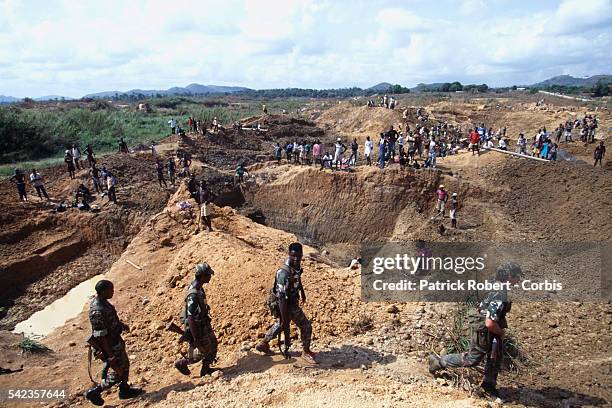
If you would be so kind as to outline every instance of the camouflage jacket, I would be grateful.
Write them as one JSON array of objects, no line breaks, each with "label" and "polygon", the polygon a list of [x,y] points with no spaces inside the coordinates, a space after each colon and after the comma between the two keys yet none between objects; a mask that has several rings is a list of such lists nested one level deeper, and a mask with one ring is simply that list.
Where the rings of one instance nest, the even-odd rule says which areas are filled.
[{"label": "camouflage jacket", "polygon": [[122,324],[113,305],[109,304],[108,300],[101,299],[95,296],[90,303],[89,318],[92,328],[92,333],[94,337],[101,337],[108,336],[110,341],[120,339],[123,328]]}]

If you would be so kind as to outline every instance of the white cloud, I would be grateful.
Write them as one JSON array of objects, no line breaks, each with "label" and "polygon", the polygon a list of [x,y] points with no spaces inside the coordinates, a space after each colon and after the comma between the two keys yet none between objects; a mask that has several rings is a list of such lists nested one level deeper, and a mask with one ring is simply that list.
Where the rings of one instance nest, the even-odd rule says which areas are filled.
[{"label": "white cloud", "polygon": [[488,83],[492,85],[528,83],[542,79],[543,74],[568,72],[577,75],[604,73],[612,66],[610,32],[612,2],[604,0],[565,0],[551,7],[535,2],[514,10],[514,1],[494,0],[489,2],[444,0],[437,2],[421,0],[404,1],[386,0],[381,2],[296,0],[267,2],[244,0],[220,2],[184,1],[80,2],[61,0],[40,1],[38,5],[0,0],[0,93],[18,96],[36,96],[44,94],[64,94],[71,97],[104,90],[151,89],[185,85],[192,82],[247,86],[259,88],[292,86],[313,87],[367,86],[383,81],[413,85],[419,82],[454,81]]}]

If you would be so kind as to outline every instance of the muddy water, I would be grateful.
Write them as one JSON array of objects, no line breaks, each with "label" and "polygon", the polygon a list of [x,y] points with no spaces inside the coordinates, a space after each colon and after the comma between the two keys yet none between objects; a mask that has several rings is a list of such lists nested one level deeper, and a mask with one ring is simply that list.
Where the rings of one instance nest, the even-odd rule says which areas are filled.
[{"label": "muddy water", "polygon": [[97,275],[83,282],[73,288],[65,295],[34,314],[26,320],[21,322],[15,326],[14,333],[23,333],[27,336],[34,337],[43,337],[47,335],[56,328],[61,326],[69,319],[74,317],[82,311],[84,305],[95,292],[95,284],[103,278],[103,275]]}]

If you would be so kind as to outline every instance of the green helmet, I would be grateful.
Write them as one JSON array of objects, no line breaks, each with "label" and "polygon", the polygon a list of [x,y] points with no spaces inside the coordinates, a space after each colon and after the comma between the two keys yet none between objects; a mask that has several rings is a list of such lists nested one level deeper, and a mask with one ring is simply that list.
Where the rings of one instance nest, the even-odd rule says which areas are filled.
[{"label": "green helmet", "polygon": [[205,275],[212,275],[215,273],[214,272],[210,266],[205,262],[196,265],[195,270],[195,274],[196,278],[198,278]]},{"label": "green helmet", "polygon": [[506,263],[499,265],[496,270],[496,276],[499,281],[504,281],[512,277],[518,277],[522,276],[522,272],[521,268],[517,263],[511,262],[506,262]]}]

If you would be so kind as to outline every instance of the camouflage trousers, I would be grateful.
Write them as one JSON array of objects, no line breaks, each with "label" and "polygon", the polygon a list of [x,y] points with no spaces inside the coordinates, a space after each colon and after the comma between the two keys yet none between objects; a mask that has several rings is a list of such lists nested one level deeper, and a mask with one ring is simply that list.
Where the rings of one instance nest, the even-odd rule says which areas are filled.
[{"label": "camouflage trousers", "polygon": [[486,328],[473,332],[470,341],[470,348],[468,352],[445,355],[440,358],[440,364],[442,368],[451,367],[473,367],[478,365],[486,357],[484,376],[483,382],[496,387],[498,375],[501,370],[501,358],[492,358],[490,351],[491,347],[489,338],[489,334]]},{"label": "camouflage trousers", "polygon": [[129,378],[129,371],[130,363],[125,348],[125,343],[121,340],[110,346],[112,355],[110,356],[114,358],[112,365],[105,361],[102,371],[102,379],[100,386],[104,389],[109,388],[116,384],[123,383],[127,383]]},{"label": "camouflage trousers", "polygon": [[201,336],[201,342],[197,348],[193,341],[189,341],[189,346],[186,358],[189,364],[193,364],[202,361],[204,365],[209,365],[216,361],[217,356],[218,342],[210,322],[202,323],[200,328]]},{"label": "camouflage trousers", "polygon": [[[308,349],[310,348],[312,333],[312,325],[302,310],[298,305],[291,305],[288,310],[290,321],[293,321],[300,330],[300,337],[303,348]],[[282,328],[280,318],[274,324],[267,332],[264,338],[268,342],[277,337]]]}]

